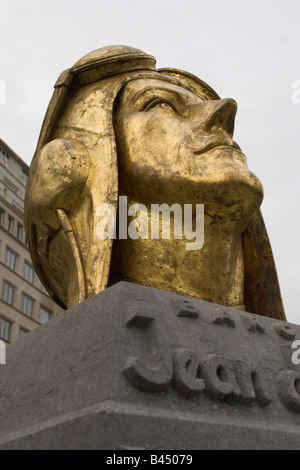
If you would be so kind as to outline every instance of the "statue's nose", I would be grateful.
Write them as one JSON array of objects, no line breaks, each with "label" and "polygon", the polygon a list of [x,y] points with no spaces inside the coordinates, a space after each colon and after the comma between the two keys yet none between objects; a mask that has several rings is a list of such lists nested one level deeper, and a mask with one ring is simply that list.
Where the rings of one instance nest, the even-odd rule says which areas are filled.
[{"label": "statue's nose", "polygon": [[206,107],[204,128],[206,131],[210,131],[214,128],[218,128],[224,130],[232,137],[234,130],[234,123],[235,117],[237,110],[237,105],[236,101],[230,98],[225,99],[209,101],[205,102],[205,107]]}]

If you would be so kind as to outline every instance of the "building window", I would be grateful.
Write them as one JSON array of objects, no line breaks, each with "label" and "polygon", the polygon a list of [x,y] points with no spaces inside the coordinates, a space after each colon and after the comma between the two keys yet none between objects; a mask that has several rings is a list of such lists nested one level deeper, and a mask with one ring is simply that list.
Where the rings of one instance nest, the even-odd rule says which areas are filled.
[{"label": "building window", "polygon": [[16,271],[17,263],[17,255],[8,248],[6,250],[6,266],[13,270],[14,271]]},{"label": "building window", "polygon": [[21,178],[24,184],[26,185],[27,180],[28,176],[28,172],[26,170],[22,169],[22,171]]},{"label": "building window", "polygon": [[10,232],[14,231],[13,230],[13,225],[14,219],[10,216],[8,216],[7,229]]},{"label": "building window", "polygon": [[17,225],[17,238],[20,240],[22,240],[23,236],[23,227],[19,222]]},{"label": "building window", "polygon": [[40,309],[39,320],[41,324],[45,324],[46,323],[50,320],[52,312],[51,312],[44,307],[42,306],[40,306]]},{"label": "building window", "polygon": [[9,342],[10,341],[11,331],[11,322],[1,317],[0,318],[0,337],[5,340]]},{"label": "building window", "polygon": [[41,290],[45,295],[49,296],[49,293],[48,292],[42,284],[41,286]]},{"label": "building window", "polygon": [[35,273],[33,267],[29,263],[25,261],[24,264],[23,275],[26,280],[32,284],[34,284],[34,277]]},{"label": "building window", "polygon": [[19,338],[23,337],[27,332],[28,334],[28,330],[25,329],[21,327],[19,329]]},{"label": "building window", "polygon": [[30,298],[30,297],[23,293],[22,292],[21,303],[21,311],[26,315],[30,317],[32,317],[33,311],[33,306],[34,300]]},{"label": "building window", "polygon": [[5,185],[12,191],[17,194],[19,193],[19,191],[18,187],[13,184],[12,181],[4,176],[3,180],[4,180]]},{"label": "building window", "polygon": [[5,168],[9,168],[9,157],[6,152],[2,149],[0,147],[0,165],[4,166]]},{"label": "building window", "polygon": [[3,282],[2,291],[2,299],[6,302],[11,305],[13,305],[15,289],[16,288],[4,280]]},{"label": "building window", "polygon": [[5,213],[3,209],[1,207],[0,209],[0,225],[3,225],[4,223],[4,215]]},{"label": "building window", "polygon": [[22,207],[17,203],[13,201],[12,202],[12,206],[19,212],[22,217],[23,217],[24,213],[24,211]]}]

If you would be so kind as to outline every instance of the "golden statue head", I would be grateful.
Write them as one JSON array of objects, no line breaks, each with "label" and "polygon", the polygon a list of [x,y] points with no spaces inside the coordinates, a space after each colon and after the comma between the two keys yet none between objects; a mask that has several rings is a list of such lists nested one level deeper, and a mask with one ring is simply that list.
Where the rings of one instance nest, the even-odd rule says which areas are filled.
[{"label": "golden statue head", "polygon": [[[25,201],[25,223],[34,266],[41,280],[51,295],[62,307],[67,308],[105,289],[108,285],[123,279],[240,308],[263,315],[285,319],[273,258],[268,238],[259,209],[264,194],[260,181],[248,168],[245,156],[233,139],[234,121],[237,107],[234,100],[220,98],[207,84],[189,73],[173,69],[155,69],[155,58],[139,50],[125,46],[110,46],[90,53],[60,75],[45,117],[36,151],[30,168]],[[140,203],[149,208],[151,204],[204,204],[204,247],[197,253],[185,252],[182,240],[122,240],[98,237],[96,228],[99,221],[98,207],[108,203],[118,211],[118,197],[125,194],[131,204]]]}]

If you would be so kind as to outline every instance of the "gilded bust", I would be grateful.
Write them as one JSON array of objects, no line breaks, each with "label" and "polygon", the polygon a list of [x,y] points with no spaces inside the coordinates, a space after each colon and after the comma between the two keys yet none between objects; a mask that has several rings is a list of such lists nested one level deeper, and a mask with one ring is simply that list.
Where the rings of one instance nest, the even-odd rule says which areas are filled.
[{"label": "gilded bust", "polygon": [[[67,308],[80,302],[122,279],[271,317],[285,319],[274,262],[266,230],[259,210],[263,197],[262,183],[248,168],[245,156],[233,139],[234,122],[237,106],[233,99],[222,99],[205,83],[189,73],[174,69],[155,69],[155,58],[139,50],[125,46],[110,46],[90,53],[60,75],[43,124],[36,152],[31,165],[25,198],[25,222],[34,266],[49,293],[62,307]],[[97,234],[100,205],[109,204],[118,211],[119,195],[126,195],[129,205],[140,203],[150,211],[152,204],[204,205],[204,246],[198,250],[186,250],[184,240],[172,236],[168,239],[118,237],[101,239]]]}]

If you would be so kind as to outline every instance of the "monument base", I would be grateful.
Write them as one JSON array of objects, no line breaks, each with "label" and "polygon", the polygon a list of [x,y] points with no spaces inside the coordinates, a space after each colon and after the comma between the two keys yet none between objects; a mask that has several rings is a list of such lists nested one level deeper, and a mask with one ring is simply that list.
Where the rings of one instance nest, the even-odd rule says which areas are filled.
[{"label": "monument base", "polygon": [[215,419],[211,416],[207,415],[196,417],[192,415],[170,412],[163,409],[134,405],[128,405],[111,401],[105,401],[98,405],[93,405],[87,408],[43,422],[8,435],[1,443],[1,450],[37,450],[41,449],[74,450],[78,449],[87,450],[213,450],[269,450],[300,449],[299,429],[292,426],[284,426],[282,430],[279,425],[269,426],[263,423],[253,426],[230,419]]},{"label": "monument base", "polygon": [[70,309],[45,325],[28,334],[7,348],[7,365],[0,365],[0,449],[94,449],[117,450],[265,449],[300,449],[300,369],[292,361],[292,343],[300,337],[300,326],[165,292],[121,281],[105,291]]}]

